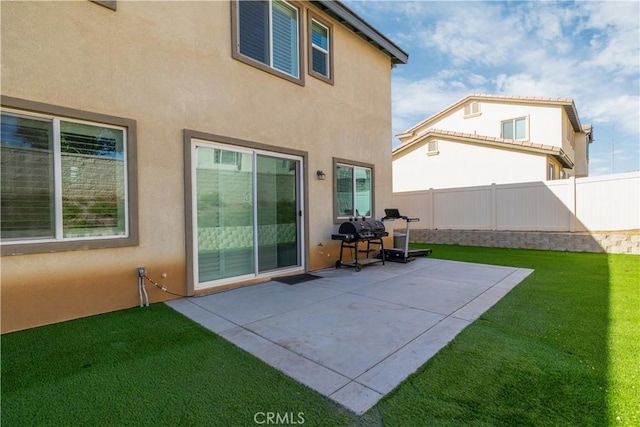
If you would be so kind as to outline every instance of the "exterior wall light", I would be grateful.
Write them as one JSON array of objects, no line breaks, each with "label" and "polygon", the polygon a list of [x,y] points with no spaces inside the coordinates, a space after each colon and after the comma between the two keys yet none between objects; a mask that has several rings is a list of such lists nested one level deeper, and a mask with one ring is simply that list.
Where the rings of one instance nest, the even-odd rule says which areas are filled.
[{"label": "exterior wall light", "polygon": [[320,170],[316,170],[318,171],[316,172],[318,180],[324,180],[326,179],[326,175],[324,171]]}]

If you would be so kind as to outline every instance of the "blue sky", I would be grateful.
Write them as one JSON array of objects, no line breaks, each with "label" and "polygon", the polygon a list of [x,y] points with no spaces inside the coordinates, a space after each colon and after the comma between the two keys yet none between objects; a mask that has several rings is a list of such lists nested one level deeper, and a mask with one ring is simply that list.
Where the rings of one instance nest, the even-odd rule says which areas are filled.
[{"label": "blue sky", "polygon": [[573,98],[582,124],[594,125],[595,142],[590,146],[590,172],[591,176],[640,170],[640,1],[545,2],[539,1],[477,1],[457,2],[453,1],[345,0],[347,6],[409,53],[409,64],[397,66],[392,72],[392,107],[394,136],[470,93],[500,94]]}]

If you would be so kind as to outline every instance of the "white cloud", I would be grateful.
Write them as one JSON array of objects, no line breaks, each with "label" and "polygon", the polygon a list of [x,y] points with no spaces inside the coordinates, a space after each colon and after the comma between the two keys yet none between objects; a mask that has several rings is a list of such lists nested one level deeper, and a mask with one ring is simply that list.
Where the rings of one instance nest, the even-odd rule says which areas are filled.
[{"label": "white cloud", "polygon": [[415,33],[420,46],[429,49],[435,49],[448,56],[454,65],[475,64],[491,66],[498,66],[508,63],[512,58],[511,54],[521,40],[520,24],[517,17],[502,15],[500,4],[487,4],[475,3],[451,3],[443,8],[451,13]]},{"label": "white cloud", "polygon": [[[471,93],[487,93],[487,87],[483,85],[488,82],[484,76],[473,74],[466,76],[464,72],[454,69],[447,69],[440,72],[434,76],[416,80],[399,77],[394,78],[392,84],[392,100],[393,128],[394,134],[405,131],[430,116]],[[447,80],[442,76],[448,76]]]},{"label": "white cloud", "polygon": [[499,74],[495,79],[495,86],[498,93],[503,94],[508,94],[529,96],[564,97],[568,97],[567,93],[571,91],[564,82],[545,79],[541,79],[528,73],[520,73],[516,74]]},{"label": "white cloud", "polygon": [[[394,134],[405,130],[470,93],[491,93],[530,96],[564,97],[574,99],[582,124],[590,123],[595,126],[596,143],[592,147],[593,160],[610,157],[610,125],[615,123],[616,145],[626,153],[617,158],[628,157],[627,169],[637,169],[640,157],[640,32],[639,26],[640,2],[634,1],[543,2],[535,1],[502,2],[386,1],[347,1],[348,6],[355,6],[358,13],[409,52],[410,62],[393,72],[393,120]],[[605,160],[599,167],[610,167]]]},{"label": "white cloud", "polygon": [[445,81],[435,78],[432,79],[412,80],[397,78],[393,80],[392,91],[392,98],[393,130],[395,134],[405,131],[445,106],[455,101],[451,99],[453,93],[457,93]]},{"label": "white cloud", "polygon": [[467,76],[468,82],[473,86],[480,86],[485,85],[488,81],[488,79],[484,76],[474,73],[469,73]]},{"label": "white cloud", "polygon": [[[597,122],[609,124],[614,124],[618,132],[632,134],[637,133],[640,129],[640,119],[638,109],[640,105],[640,97],[626,94],[616,96],[604,97],[591,102],[584,102],[580,113],[592,120]],[[636,144],[640,145],[640,141],[636,141]]]}]

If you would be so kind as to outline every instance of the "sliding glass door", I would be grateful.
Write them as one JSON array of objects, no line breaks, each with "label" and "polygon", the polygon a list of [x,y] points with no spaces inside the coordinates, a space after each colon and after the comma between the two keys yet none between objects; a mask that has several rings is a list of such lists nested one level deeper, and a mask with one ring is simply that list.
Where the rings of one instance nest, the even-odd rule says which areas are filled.
[{"label": "sliding glass door", "polygon": [[279,158],[262,155],[257,155],[257,217],[258,249],[258,270],[261,272],[299,265],[298,228],[299,209],[297,197],[298,191],[299,161]]},{"label": "sliding glass door", "polygon": [[235,147],[196,142],[192,149],[193,162],[192,180],[194,254],[195,288],[200,289],[221,285],[236,280],[260,276],[276,270],[302,268],[301,221],[301,160],[295,157]]},{"label": "sliding glass door", "polygon": [[253,232],[254,227],[253,180],[253,161],[251,153],[227,150],[202,146],[196,146],[196,184],[197,240],[198,282],[203,283],[225,278],[247,275],[254,273]]}]

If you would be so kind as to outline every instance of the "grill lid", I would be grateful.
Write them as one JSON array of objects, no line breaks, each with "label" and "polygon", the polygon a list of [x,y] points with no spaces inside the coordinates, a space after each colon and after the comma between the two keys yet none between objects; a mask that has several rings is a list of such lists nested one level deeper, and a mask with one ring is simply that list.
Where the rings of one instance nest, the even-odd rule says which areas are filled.
[{"label": "grill lid", "polygon": [[360,235],[369,234],[372,232],[370,224],[366,221],[348,221],[350,222],[345,222],[340,225],[338,232],[341,234],[349,234]]}]

